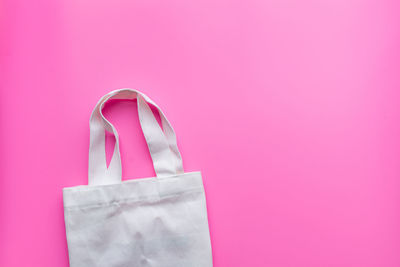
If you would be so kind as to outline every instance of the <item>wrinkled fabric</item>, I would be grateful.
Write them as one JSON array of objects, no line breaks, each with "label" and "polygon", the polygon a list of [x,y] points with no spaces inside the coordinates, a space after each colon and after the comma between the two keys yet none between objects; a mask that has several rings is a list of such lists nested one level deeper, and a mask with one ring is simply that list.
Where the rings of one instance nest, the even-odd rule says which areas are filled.
[{"label": "wrinkled fabric", "polygon": [[[111,171],[107,167],[101,166],[104,150],[94,146],[105,146],[93,137],[93,131],[112,130],[117,140],[118,136],[115,129],[101,114],[101,108],[107,100],[116,97],[132,99],[138,97],[138,102],[145,100],[153,104],[148,98],[138,91],[127,89],[121,89],[110,93],[101,99],[96,106],[91,118],[91,147],[88,154],[98,153],[100,155],[91,155],[91,161],[92,175],[88,185],[72,187],[63,189],[64,210],[70,267],[121,267],[126,266],[183,267],[212,267],[212,257],[205,196],[201,173],[197,172],[183,173],[179,151],[170,147],[176,145],[175,134],[169,124],[169,136],[160,141],[161,133],[165,134],[166,128],[164,124],[162,132],[154,133],[160,130],[155,126],[147,127],[142,125],[156,122],[148,119],[151,111],[145,107],[142,111],[141,124],[152,154],[168,149],[172,150],[152,157],[158,177],[137,179],[122,182],[120,175],[120,164],[113,164],[115,170]],[[93,118],[103,123],[104,129],[98,125],[92,127]],[[115,148],[113,157],[120,157],[119,148]],[[175,158],[164,158],[159,155],[174,155]],[[120,163],[120,159],[114,159],[114,162]],[[165,119],[164,123],[170,123]],[[138,96],[143,97],[140,101]]]}]

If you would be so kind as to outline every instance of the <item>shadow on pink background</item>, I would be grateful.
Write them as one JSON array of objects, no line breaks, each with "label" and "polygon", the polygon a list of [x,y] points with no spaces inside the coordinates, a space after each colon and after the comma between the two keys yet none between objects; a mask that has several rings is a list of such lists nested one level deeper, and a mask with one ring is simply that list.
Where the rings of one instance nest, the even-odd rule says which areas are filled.
[{"label": "shadow on pink background", "polygon": [[[4,0],[0,6],[0,78],[1,161],[0,166],[0,266],[23,266],[58,267],[69,266],[63,215],[62,188],[87,183],[89,131],[89,116],[97,100],[110,90],[126,87],[142,90],[160,105],[175,128],[186,171],[202,170],[206,191],[215,267],[272,266],[314,266],[399,267],[400,261],[400,6],[398,1],[325,0],[285,1],[178,1],[98,1]],[[123,175],[126,179],[153,176],[154,172],[138,122],[135,102],[120,101],[111,103],[105,110],[106,115],[116,126],[121,136]]]}]

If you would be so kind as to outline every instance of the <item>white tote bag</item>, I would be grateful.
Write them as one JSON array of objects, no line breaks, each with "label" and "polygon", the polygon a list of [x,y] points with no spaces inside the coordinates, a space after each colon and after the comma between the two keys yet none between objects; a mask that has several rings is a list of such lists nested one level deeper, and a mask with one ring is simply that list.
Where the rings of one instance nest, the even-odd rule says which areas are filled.
[{"label": "white tote bag", "polygon": [[[70,267],[133,267],[137,266],[168,267],[212,267],[212,257],[204,189],[200,172],[184,173],[180,154],[178,150],[174,130],[158,106],[144,94],[130,88],[113,91],[101,98],[95,107],[90,119],[89,178],[89,185],[72,187],[63,189],[64,210]],[[115,127],[102,115],[102,109],[106,101],[111,99],[137,99],[139,119],[150,152],[157,177],[121,181],[121,164],[118,135]],[[105,130],[114,134],[116,142],[110,165],[106,166],[105,144]],[[161,129],[148,104],[155,106],[159,112],[162,124]]]}]

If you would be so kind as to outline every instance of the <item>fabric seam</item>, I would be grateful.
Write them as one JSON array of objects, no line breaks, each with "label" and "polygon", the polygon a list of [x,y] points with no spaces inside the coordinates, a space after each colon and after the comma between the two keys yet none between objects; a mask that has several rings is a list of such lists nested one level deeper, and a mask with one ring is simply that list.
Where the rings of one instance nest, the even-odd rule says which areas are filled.
[{"label": "fabric seam", "polygon": [[117,205],[124,204],[131,204],[136,202],[140,203],[141,202],[157,200],[160,200],[173,197],[174,196],[178,196],[187,195],[193,193],[203,193],[204,191],[202,187],[197,187],[199,188],[195,188],[177,193],[167,194],[162,196],[158,195],[155,194],[146,196],[141,198],[136,197],[119,199],[115,201],[103,202],[96,203],[83,205],[79,205],[65,206],[64,204],[64,210],[75,210],[79,208],[97,208]]}]

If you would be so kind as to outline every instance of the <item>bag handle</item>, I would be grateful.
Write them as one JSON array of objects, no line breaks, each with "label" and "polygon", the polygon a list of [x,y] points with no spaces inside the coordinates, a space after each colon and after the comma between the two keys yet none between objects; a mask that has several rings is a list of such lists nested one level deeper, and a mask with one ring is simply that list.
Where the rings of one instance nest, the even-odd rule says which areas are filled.
[{"label": "bag handle", "polygon": [[[112,91],[101,98],[96,105],[92,113],[90,120],[89,172],[89,185],[97,185],[119,183],[121,182],[122,172],[119,144],[119,136],[114,126],[103,116],[102,111],[104,105],[108,100],[115,99],[137,99],[138,114],[141,127],[143,132],[152,158],[153,164],[157,177],[164,177],[183,173],[183,168],[181,156],[177,146],[176,137],[174,130],[162,111],[151,99],[144,94],[136,90],[130,89],[121,89]],[[105,130],[113,134],[115,138],[115,145],[113,154],[108,169],[106,164],[105,143]],[[149,105],[150,104],[157,108],[161,118],[162,130],[149,106]]]}]

